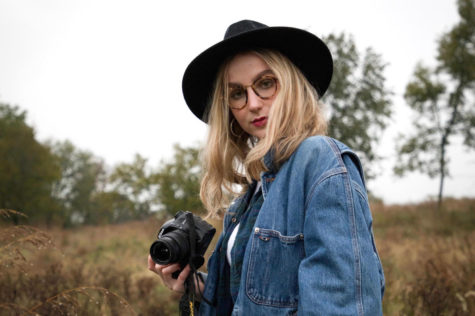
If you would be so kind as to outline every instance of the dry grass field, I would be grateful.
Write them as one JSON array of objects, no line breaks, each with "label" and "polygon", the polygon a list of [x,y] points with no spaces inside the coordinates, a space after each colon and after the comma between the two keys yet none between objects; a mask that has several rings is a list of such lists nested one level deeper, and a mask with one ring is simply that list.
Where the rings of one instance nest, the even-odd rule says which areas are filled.
[{"label": "dry grass field", "polygon": [[475,246],[475,199],[449,199],[444,202],[442,211],[437,211],[436,202],[430,202],[414,205],[389,206],[373,205],[374,227],[376,240],[386,277],[386,291],[383,303],[385,315],[473,315],[475,311]]},{"label": "dry grass field", "polygon": [[[3,210],[0,229],[0,315],[178,315],[177,303],[180,296],[171,293],[162,286],[158,278],[146,269],[146,260],[149,247],[163,221],[156,219],[110,226],[83,227],[75,229],[64,230],[57,228],[14,226],[9,223],[8,212]],[[475,199],[447,199],[443,211],[437,213],[435,201],[414,205],[394,205],[372,204],[376,241],[386,274],[386,290],[384,302],[384,315],[474,315],[475,309]],[[219,228],[220,223],[214,222],[215,227]]]}]

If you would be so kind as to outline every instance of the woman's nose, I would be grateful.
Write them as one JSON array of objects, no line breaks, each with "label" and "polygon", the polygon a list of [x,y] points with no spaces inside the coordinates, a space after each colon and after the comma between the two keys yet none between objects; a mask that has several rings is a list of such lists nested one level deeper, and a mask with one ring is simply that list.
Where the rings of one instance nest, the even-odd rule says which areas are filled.
[{"label": "woman's nose", "polygon": [[247,90],[247,105],[251,111],[254,110],[259,109],[262,105],[262,100],[254,91],[251,87],[248,87]]}]

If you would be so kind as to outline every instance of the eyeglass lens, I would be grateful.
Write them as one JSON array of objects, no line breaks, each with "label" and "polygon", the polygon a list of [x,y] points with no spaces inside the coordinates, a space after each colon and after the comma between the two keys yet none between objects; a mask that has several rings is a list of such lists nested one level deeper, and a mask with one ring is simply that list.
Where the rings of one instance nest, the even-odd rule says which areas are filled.
[{"label": "eyeglass lens", "polygon": [[[258,78],[250,87],[253,89],[254,93],[262,99],[267,99],[273,97],[277,89],[277,78],[268,75]],[[228,101],[231,108],[236,109],[240,109],[244,107],[247,103],[248,96],[247,95],[247,89],[249,86],[245,87],[240,85],[231,88]]]}]

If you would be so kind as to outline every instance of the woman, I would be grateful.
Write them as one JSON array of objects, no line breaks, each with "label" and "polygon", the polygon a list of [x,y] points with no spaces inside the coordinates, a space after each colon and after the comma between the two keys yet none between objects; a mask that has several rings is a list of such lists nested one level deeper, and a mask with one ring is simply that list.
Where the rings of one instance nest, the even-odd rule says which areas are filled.
[{"label": "woman", "polygon": [[[285,27],[269,27],[257,22],[246,20],[230,25],[223,40],[201,54],[188,66],[183,78],[183,92],[190,110],[210,126],[204,161],[204,176],[201,186],[201,199],[211,215],[219,215],[228,207],[224,215],[223,231],[209,260],[207,280],[199,285],[206,301],[201,304],[199,315],[381,315],[384,280],[382,268],[374,243],[371,218],[361,165],[356,155],[342,143],[325,136],[326,124],[318,101],[330,84],[333,66],[330,51],[319,38],[303,30]],[[177,264],[163,266],[156,264],[149,257],[149,269],[159,274],[170,289],[183,293],[183,282],[189,274],[189,268],[184,269],[176,280],[170,275],[179,269]],[[239,186],[244,189],[229,207],[226,197]]]}]

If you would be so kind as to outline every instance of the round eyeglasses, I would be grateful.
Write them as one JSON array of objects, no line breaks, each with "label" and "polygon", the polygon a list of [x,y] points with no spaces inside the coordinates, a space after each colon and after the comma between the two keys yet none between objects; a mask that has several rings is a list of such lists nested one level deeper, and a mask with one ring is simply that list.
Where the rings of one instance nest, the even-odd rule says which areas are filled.
[{"label": "round eyeglasses", "polygon": [[237,110],[243,109],[247,104],[248,98],[248,94],[247,89],[251,87],[255,94],[260,98],[265,100],[271,98],[276,94],[277,90],[277,78],[269,75],[265,75],[255,80],[253,84],[245,86],[241,85],[234,85],[230,86],[230,91],[228,99],[228,103],[230,108]]}]

